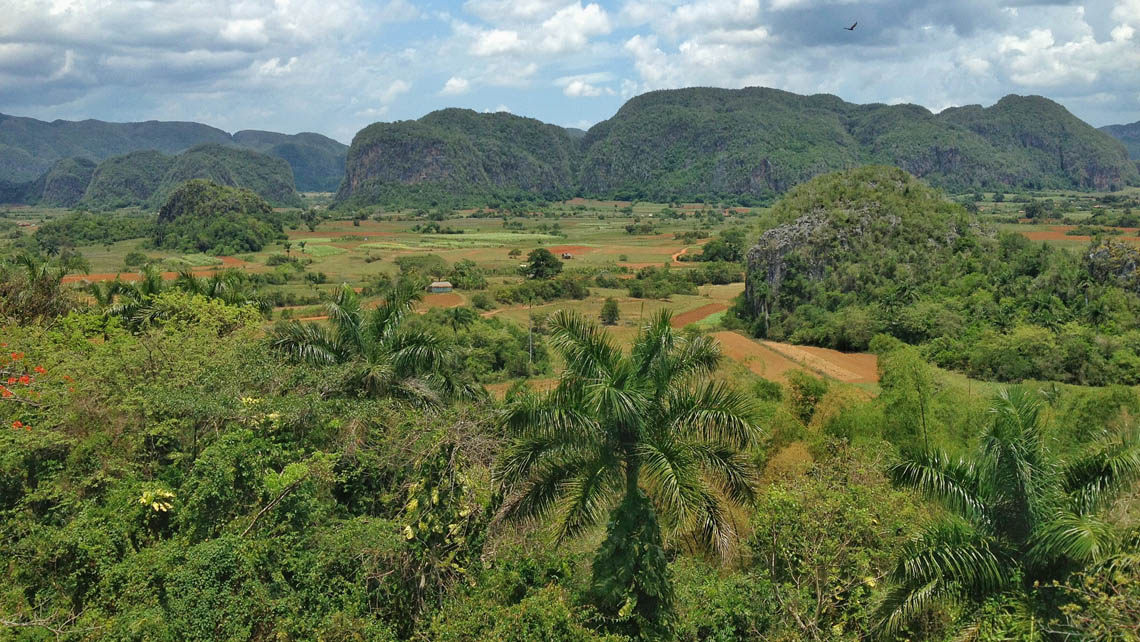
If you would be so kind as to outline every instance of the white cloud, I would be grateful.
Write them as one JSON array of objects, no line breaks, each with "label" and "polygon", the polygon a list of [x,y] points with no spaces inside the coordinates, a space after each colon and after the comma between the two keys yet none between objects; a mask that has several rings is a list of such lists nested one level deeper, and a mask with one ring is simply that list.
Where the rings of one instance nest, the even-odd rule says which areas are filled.
[{"label": "white cloud", "polygon": [[516,31],[495,29],[482,32],[477,37],[471,48],[471,53],[480,56],[491,56],[515,52],[522,48],[523,43]]},{"label": "white cloud", "polygon": [[381,102],[386,104],[392,102],[400,95],[408,92],[411,88],[411,83],[400,79],[394,81],[385,89],[380,94],[380,98]]},{"label": "white cloud", "polygon": [[470,90],[470,82],[463,77],[453,76],[447,80],[440,92],[441,95],[460,95],[466,93]]}]

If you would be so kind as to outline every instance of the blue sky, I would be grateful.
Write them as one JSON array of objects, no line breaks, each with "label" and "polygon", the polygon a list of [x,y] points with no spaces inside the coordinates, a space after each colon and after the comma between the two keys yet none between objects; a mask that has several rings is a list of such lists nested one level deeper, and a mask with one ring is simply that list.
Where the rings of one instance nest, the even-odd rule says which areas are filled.
[{"label": "blue sky", "polygon": [[[228,130],[316,131],[349,143],[354,133],[373,121],[417,118],[434,109],[451,106],[513,113],[582,129],[612,115],[629,97],[648,90],[689,86],[770,86],[800,93],[832,93],[852,102],[913,102],[937,111],[956,104],[991,104],[1007,93],[1046,95],[1096,126],[1140,120],[1140,0],[701,0],[655,1],[479,0],[416,2],[408,0],[0,0],[0,112],[46,119],[195,120]],[[855,32],[842,29],[857,20]]]}]

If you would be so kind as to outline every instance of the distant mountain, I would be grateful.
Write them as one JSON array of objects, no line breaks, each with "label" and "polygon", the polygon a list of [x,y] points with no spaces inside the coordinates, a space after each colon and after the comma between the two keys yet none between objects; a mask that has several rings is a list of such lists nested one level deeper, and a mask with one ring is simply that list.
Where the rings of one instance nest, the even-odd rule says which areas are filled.
[{"label": "distant mountain", "polygon": [[1100,128],[1100,130],[1108,134],[1121,141],[1127,149],[1131,158],[1135,160],[1140,160],[1140,121],[1134,123],[1125,125],[1111,125]]},{"label": "distant mountain", "polygon": [[97,162],[107,158],[145,149],[175,155],[199,144],[214,143],[244,147],[283,159],[290,164],[298,189],[306,191],[331,191],[336,189],[343,175],[343,167],[347,146],[318,134],[306,133],[291,135],[246,130],[232,135],[219,129],[192,122],[164,122],[112,123],[95,120],[49,122],[0,114],[0,197],[7,201],[20,185],[30,183],[44,176],[57,161],[67,158],[85,158]]},{"label": "distant mountain", "polygon": [[82,206],[94,209],[109,209],[132,206],[158,208],[176,187],[190,179],[207,179],[220,185],[249,189],[272,205],[284,207],[299,207],[303,204],[293,184],[293,175],[287,163],[281,159],[231,145],[203,144],[173,156],[151,150],[139,151],[106,159],[98,164],[85,158],[60,159],[36,180],[13,187],[0,194],[1,202],[17,202],[58,207]]},{"label": "distant mountain", "polygon": [[346,158],[348,146],[322,135],[313,133],[301,133],[294,135],[287,135],[271,132],[252,130],[244,130],[233,134],[233,141],[238,145],[283,159],[291,165],[298,190],[331,192],[337,190],[344,176]]},{"label": "distant mountain", "polygon": [[662,201],[730,197],[769,198],[822,173],[871,164],[896,165],[936,186],[955,191],[978,189],[1058,188],[1111,190],[1140,183],[1140,174],[1119,142],[1081,121],[1057,103],[1041,97],[1007,96],[991,107],[967,106],[935,114],[917,105],[850,104],[832,95],[804,96],[768,88],[725,89],[693,88],[651,92],[631,99],[610,119],[593,126],[580,141],[569,131],[508,114],[478,114],[461,110],[435,112],[418,121],[373,124],[359,133],[351,144],[338,202],[367,203],[418,196],[433,201],[449,196],[515,193],[519,195],[562,194]]},{"label": "distant mountain", "polygon": [[502,112],[489,114],[460,109],[447,109],[430,113],[419,120],[373,124],[360,131],[354,138],[348,153],[345,178],[337,195],[338,202],[368,203],[418,197],[429,200],[459,198],[521,192],[546,195],[569,194],[575,184],[577,145],[564,128]]},{"label": "distant mountain", "polygon": [[1071,115],[1064,107],[1041,97],[1007,96],[990,108],[967,106],[934,114],[917,105],[855,105],[830,95],[803,96],[766,88],[732,90],[699,88],[650,92],[628,101],[614,117],[593,127],[585,138],[581,185],[585,193],[683,197],[695,194],[776,194],[825,172],[870,164],[893,164],[939,187],[955,190],[982,188],[1045,188],[1110,189],[1140,183],[1140,176],[1118,143]]},{"label": "distant mountain", "polygon": [[294,187],[292,173],[286,161],[248,149],[238,148],[231,145],[207,144],[197,146],[173,157],[147,150],[107,159],[97,166],[77,203],[98,209],[131,206],[147,206],[157,209],[180,184],[193,179],[206,179],[219,185],[249,189],[274,206],[299,207],[302,203]]}]

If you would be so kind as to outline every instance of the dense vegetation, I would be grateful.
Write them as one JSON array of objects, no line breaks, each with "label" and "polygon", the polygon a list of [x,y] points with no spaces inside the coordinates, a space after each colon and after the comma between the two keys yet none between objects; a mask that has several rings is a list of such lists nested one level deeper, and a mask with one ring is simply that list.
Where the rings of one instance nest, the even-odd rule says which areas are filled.
[{"label": "dense vegetation", "polygon": [[238,145],[285,160],[292,169],[297,189],[301,191],[316,191],[335,192],[344,178],[345,164],[348,147],[342,143],[315,133],[302,133],[290,135],[254,130],[243,130],[233,134],[233,141]]},{"label": "dense vegetation", "polygon": [[772,211],[772,226],[748,254],[747,293],[737,310],[757,335],[850,350],[865,350],[876,333],[886,333],[922,347],[925,356],[936,363],[983,378],[1000,380],[1049,379],[1099,385],[1110,383],[1140,384],[1140,253],[1133,245],[1102,239],[1082,254],[1030,241],[1015,233],[996,233],[900,169],[869,167],[820,177],[791,191]]},{"label": "dense vegetation", "polygon": [[[43,183],[58,162],[71,158],[97,162],[114,157],[128,156],[127,167],[108,167],[111,172],[126,171],[125,176],[111,178],[111,184],[101,187],[90,202],[93,207],[118,207],[124,197],[132,204],[145,203],[154,191],[155,182],[146,178],[167,172],[169,160],[165,155],[176,155],[196,146],[212,143],[253,150],[286,161],[292,170],[297,189],[308,191],[334,191],[344,176],[344,162],[347,146],[318,134],[306,133],[289,135],[258,131],[240,131],[233,135],[199,123],[173,122],[110,123],[94,120],[49,122],[0,114],[0,202],[38,203],[68,206],[75,204],[74,189],[67,192],[72,198],[45,197]],[[279,197],[267,192],[262,195],[275,203]],[[219,179],[217,175],[200,174],[192,177]],[[153,153],[139,156],[132,154],[141,150]],[[85,186],[77,191],[81,197]]]},{"label": "dense vegetation", "polygon": [[215,254],[233,254],[260,250],[266,244],[283,237],[281,217],[275,214],[267,203],[250,190],[219,185],[200,179],[184,182],[172,192],[159,211],[153,238],[155,247]]},{"label": "dense vegetation", "polygon": [[829,95],[803,96],[766,88],[731,89],[692,88],[651,92],[631,99],[610,119],[594,126],[581,141],[569,138],[563,130],[507,114],[482,115],[460,110],[442,110],[415,121],[375,124],[359,132],[349,152],[346,179],[337,197],[354,205],[370,203],[468,203],[506,197],[568,195],[662,202],[729,199],[747,203],[768,200],[819,174],[867,164],[895,164],[936,186],[954,190],[1048,188],[1115,190],[1140,183],[1140,174],[1118,141],[1080,121],[1061,106],[1042,97],[1008,96],[989,108],[969,106],[934,114],[916,105],[854,105]]},{"label": "dense vegetation", "polygon": [[447,109],[430,113],[419,120],[373,124],[357,133],[348,152],[345,179],[337,195],[338,200],[352,204],[434,200],[443,203],[455,203],[457,199],[490,199],[505,195],[528,193],[553,197],[571,193],[575,178],[576,144],[562,128],[506,113],[480,114],[470,110]]}]

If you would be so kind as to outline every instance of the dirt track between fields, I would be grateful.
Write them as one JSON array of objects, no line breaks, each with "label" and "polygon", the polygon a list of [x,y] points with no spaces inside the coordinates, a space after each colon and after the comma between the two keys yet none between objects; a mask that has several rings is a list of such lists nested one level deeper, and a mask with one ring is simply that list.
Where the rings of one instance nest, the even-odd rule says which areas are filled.
[{"label": "dirt track between fields", "polygon": [[675,328],[682,328],[689,324],[698,322],[714,314],[728,309],[728,305],[720,303],[711,303],[678,315],[672,316],[671,325]]}]

